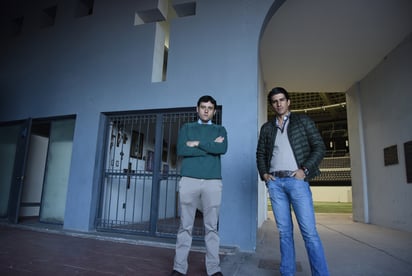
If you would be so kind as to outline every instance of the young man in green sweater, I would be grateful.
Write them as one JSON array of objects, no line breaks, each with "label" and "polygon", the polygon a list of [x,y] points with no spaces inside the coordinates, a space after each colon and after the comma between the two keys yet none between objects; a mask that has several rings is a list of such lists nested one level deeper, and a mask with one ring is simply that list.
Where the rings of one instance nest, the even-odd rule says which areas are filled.
[{"label": "young man in green sweater", "polygon": [[182,157],[181,175],[182,177],[179,183],[179,197],[181,214],[180,219],[180,225],[177,236],[176,247],[176,251],[172,276],[177,275],[185,275],[188,268],[188,255],[191,247],[192,239],[192,232],[196,211],[200,206],[203,216],[205,231],[206,257],[206,270],[208,275],[218,276],[222,274],[220,270],[219,248],[220,240],[217,227],[220,207],[222,190],[221,163],[220,156],[226,153],[227,149],[227,134],[224,127],[212,123],[212,119],[216,112],[216,100],[212,97],[207,95],[199,98],[197,105],[198,121],[184,124],[179,132],[177,148],[177,154]]}]

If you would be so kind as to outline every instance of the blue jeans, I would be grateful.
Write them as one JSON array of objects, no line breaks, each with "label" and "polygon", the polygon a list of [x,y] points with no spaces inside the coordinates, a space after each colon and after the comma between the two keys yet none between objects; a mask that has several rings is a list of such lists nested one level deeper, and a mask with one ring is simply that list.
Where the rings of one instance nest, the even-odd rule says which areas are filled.
[{"label": "blue jeans", "polygon": [[293,234],[293,224],[291,212],[291,206],[292,206],[304,241],[311,268],[312,275],[317,275],[322,276],[329,275],[327,265],[321,240],[317,232],[311,191],[309,183],[303,180],[292,177],[286,178],[277,178],[267,183],[268,190],[280,238],[280,244],[281,262],[280,269],[281,275],[295,275],[296,268],[295,261],[295,250]]}]

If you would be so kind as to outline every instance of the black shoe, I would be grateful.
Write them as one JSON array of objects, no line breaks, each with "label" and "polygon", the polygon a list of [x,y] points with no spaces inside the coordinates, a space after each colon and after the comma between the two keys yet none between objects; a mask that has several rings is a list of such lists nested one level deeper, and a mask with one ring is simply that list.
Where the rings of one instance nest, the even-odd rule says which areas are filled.
[{"label": "black shoe", "polygon": [[220,271],[218,272],[217,272],[211,275],[212,276],[223,276],[223,275]]},{"label": "black shoe", "polygon": [[171,276],[179,276],[186,275],[175,270],[174,269],[170,275]]}]

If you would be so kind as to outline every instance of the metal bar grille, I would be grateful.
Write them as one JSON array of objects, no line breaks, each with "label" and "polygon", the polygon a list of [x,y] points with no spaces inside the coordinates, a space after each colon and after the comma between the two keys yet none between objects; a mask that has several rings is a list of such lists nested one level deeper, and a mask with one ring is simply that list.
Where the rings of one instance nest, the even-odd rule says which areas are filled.
[{"label": "metal bar grille", "polygon": [[128,115],[110,116],[107,121],[107,128],[108,141],[105,170],[104,175],[103,192],[101,210],[101,216],[98,220],[98,229],[109,229],[114,231],[139,232],[147,233],[149,228],[152,185],[153,172],[146,164],[147,157],[143,151],[145,143],[148,146],[154,134],[153,131],[156,120],[156,116],[152,114],[147,115]]},{"label": "metal bar grille", "polygon": [[[99,215],[96,221],[97,229],[104,231],[134,233],[157,236],[175,236],[179,227],[180,215],[178,200],[178,182],[180,178],[180,161],[177,155],[176,149],[178,133],[184,123],[196,121],[198,116],[194,109],[178,112],[174,111],[144,114],[111,115],[107,117],[106,132],[107,141],[105,166]],[[193,231],[193,238],[198,239],[203,238],[204,232],[202,214],[198,212]],[[218,108],[215,118],[216,123],[221,123],[221,112]],[[154,205],[156,210],[154,215],[151,209]],[[157,159],[160,164],[153,164]],[[153,222],[156,230],[153,231]],[[153,170],[159,168],[157,172]]]}]

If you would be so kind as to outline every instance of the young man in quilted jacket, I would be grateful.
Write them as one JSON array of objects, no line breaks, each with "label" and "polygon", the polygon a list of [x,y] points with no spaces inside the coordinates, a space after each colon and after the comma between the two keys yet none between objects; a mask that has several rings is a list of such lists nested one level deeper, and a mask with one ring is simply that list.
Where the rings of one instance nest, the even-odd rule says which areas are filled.
[{"label": "young man in quilted jacket", "polygon": [[274,120],[265,123],[261,128],[256,152],[258,172],[261,178],[266,184],[269,193],[270,199],[280,238],[280,248],[281,258],[280,271],[283,276],[295,275],[296,270],[295,263],[295,253],[291,207],[293,208],[305,245],[311,268],[312,275],[329,275],[323,248],[316,226],[312,196],[308,180],[319,174],[319,165],[324,156],[325,146],[322,138],[313,121],[307,115],[289,112],[290,100],[288,92],[283,87],[275,87],[268,93],[268,100],[276,115]]}]

